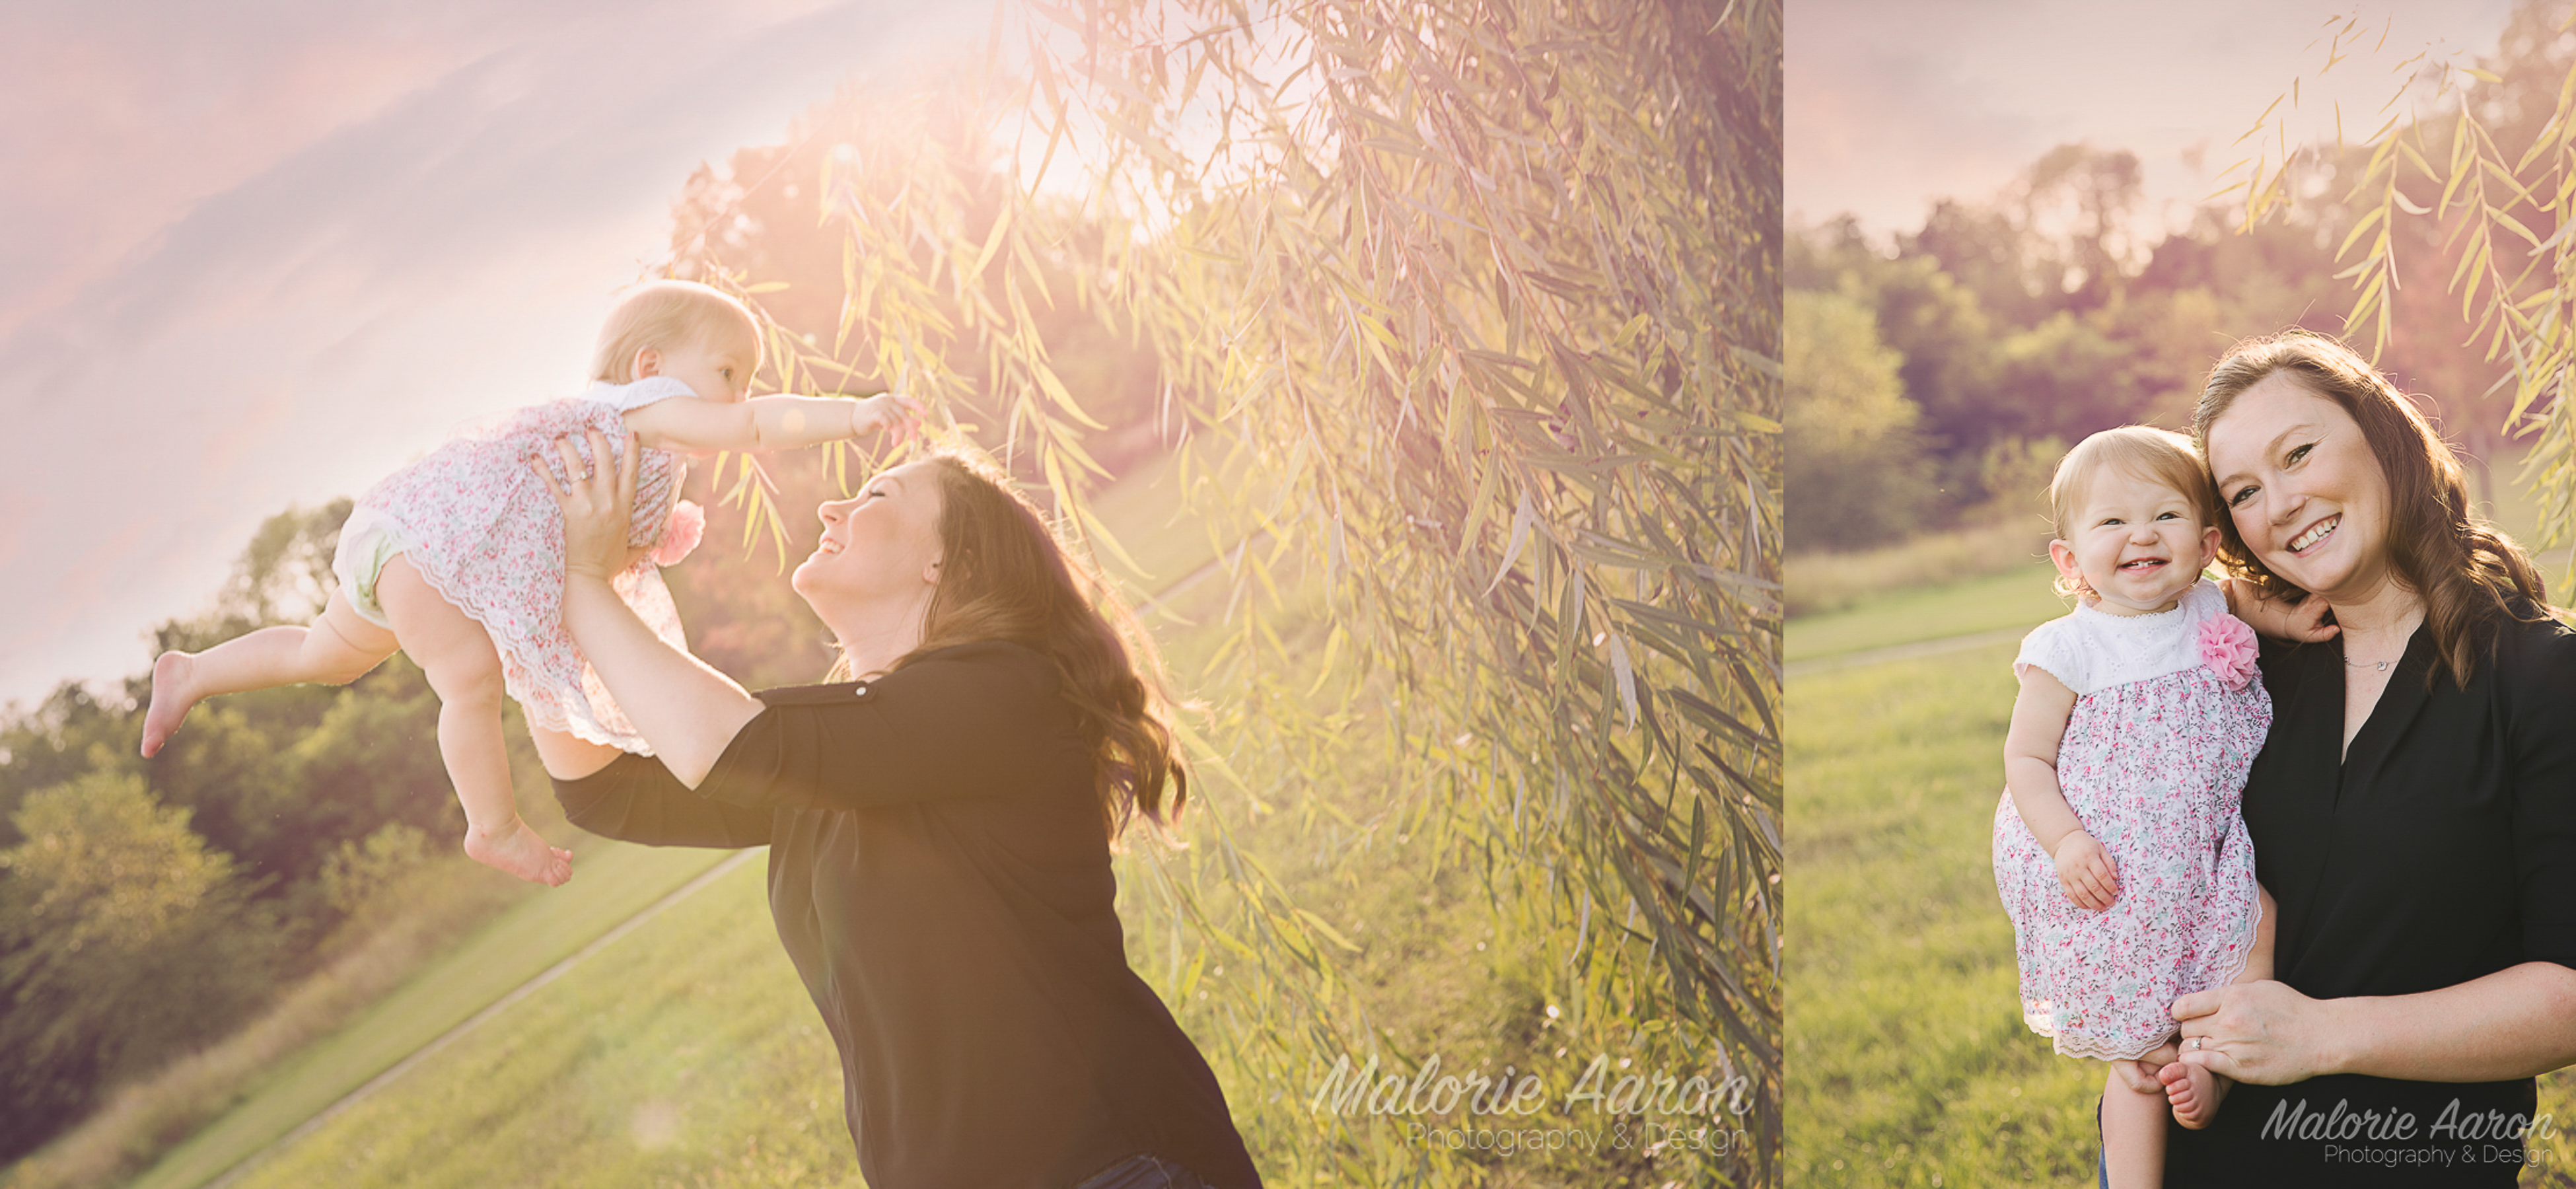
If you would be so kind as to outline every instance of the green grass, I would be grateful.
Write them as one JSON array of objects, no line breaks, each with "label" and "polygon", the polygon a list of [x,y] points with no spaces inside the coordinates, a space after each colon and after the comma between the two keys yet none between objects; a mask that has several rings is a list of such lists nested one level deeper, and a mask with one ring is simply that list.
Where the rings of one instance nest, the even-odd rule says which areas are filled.
[{"label": "green grass", "polygon": [[2070,605],[2052,591],[2054,570],[2042,563],[1949,585],[1880,595],[1846,610],[1789,620],[1783,643],[1784,659],[1791,662],[2019,626],[2029,626],[2066,614]]},{"label": "green grass", "polygon": [[2047,533],[2040,518],[2019,514],[1999,520],[1927,532],[1878,547],[1848,552],[1815,552],[1790,555],[1785,564],[1785,607],[1790,617],[1820,616],[1903,590],[1955,584],[2045,561]]},{"label": "green grass", "polygon": [[1795,1185],[1981,1186],[2009,1182],[2091,1184],[2095,1145],[2091,1110],[2102,1078],[2099,1065],[2060,1058],[2018,1018],[2012,929],[1996,898],[1989,835],[2001,784],[2001,743],[2015,689],[2007,644],[1941,657],[1794,678],[1788,688],[1788,862],[1795,892],[1787,898],[1788,1183]]},{"label": "green grass", "polygon": [[[2091,1186],[2098,1141],[2093,1118],[2102,1078],[2100,1064],[2058,1057],[2017,1015],[2013,930],[1998,901],[1991,871],[1991,828],[2001,788],[2001,746],[2015,687],[2009,669],[2012,644],[1792,678],[1788,687],[1788,856],[1794,893],[1787,899],[1788,1184],[1800,1186],[1982,1186],[2007,1182]],[[2557,1134],[2541,1142],[2545,1158],[2522,1178],[2525,1186],[2566,1185],[2576,1146]],[[2541,1079],[2541,1110],[2576,1120],[2576,1074],[2564,1071]]]},{"label": "green grass", "polygon": [[[236,1187],[570,1185],[624,1186],[861,1185],[841,1116],[839,1076],[831,1044],[769,924],[762,865],[739,867],[630,934],[237,1180]],[[721,859],[723,852],[658,852]]]},{"label": "green grass", "polygon": [[341,1030],[286,1062],[240,1106],[175,1149],[135,1183],[135,1189],[185,1189],[215,1177],[482,1009],[715,864],[726,852],[658,849],[602,841],[585,850],[572,883],[525,900]]}]

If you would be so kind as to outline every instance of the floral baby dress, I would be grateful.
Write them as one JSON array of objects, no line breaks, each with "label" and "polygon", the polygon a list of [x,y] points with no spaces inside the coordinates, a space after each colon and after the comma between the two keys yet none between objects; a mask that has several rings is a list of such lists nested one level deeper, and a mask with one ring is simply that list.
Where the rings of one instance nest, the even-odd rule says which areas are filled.
[{"label": "floral baby dress", "polygon": [[[521,704],[532,724],[643,755],[652,753],[579,652],[560,615],[565,569],[563,520],[553,495],[528,467],[541,460],[560,482],[564,477],[554,441],[566,437],[587,463],[589,451],[583,431],[596,429],[608,441],[613,467],[626,445],[625,411],[694,392],[673,377],[649,377],[631,384],[594,383],[581,397],[519,409],[486,427],[461,435],[381,481],[360,497],[342,536],[390,530],[424,581],[486,629],[499,655],[507,693]],[[683,467],[671,451],[642,449],[628,545],[664,544],[663,551],[614,576],[612,588],[662,640],[685,649],[681,626],[657,565],[677,560],[674,541],[664,541]]]},{"label": "floral baby dress", "polygon": [[2017,674],[2035,664],[2078,694],[2059,749],[2057,773],[2066,802],[2117,865],[2117,899],[2100,913],[2077,906],[2061,886],[2053,857],[2041,848],[2005,793],[1994,819],[1993,854],[2000,897],[2015,926],[2023,1015],[2032,1030],[2053,1037],[2059,1054],[2109,1060],[2139,1058],[2175,1032],[2169,1005],[2181,995],[2229,983],[2241,973],[2254,943],[2260,908],[2251,845],[2240,811],[2244,780],[2271,722],[2271,699],[2254,672],[2253,631],[2226,612],[2224,595],[2204,578],[2165,613],[2121,617],[2086,605],[2029,633],[2015,662]]}]

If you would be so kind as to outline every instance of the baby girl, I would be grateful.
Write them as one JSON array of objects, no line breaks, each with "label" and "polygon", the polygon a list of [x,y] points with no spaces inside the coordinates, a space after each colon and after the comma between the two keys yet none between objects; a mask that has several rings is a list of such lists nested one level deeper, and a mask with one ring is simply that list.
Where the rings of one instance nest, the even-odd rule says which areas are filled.
[{"label": "baby girl", "polygon": [[500,722],[502,693],[518,701],[542,751],[568,737],[640,753],[651,752],[581,658],[560,619],[564,566],[561,513],[530,461],[554,458],[553,441],[595,429],[611,444],[611,459],[583,458],[583,465],[617,467],[630,430],[641,447],[629,542],[640,553],[614,583],[619,594],[663,638],[683,646],[679,622],[658,572],[693,545],[702,523],[695,505],[674,500],[684,472],[678,456],[808,446],[913,425],[913,402],[889,394],[861,400],[774,395],[747,400],[749,382],[764,358],[756,322],[741,303],[703,284],[657,280],[626,293],[611,312],[592,365],[593,385],[579,397],[518,410],[496,429],[455,439],[366,491],[341,531],[333,569],[339,585],[311,627],[267,627],[199,653],[167,652],[157,659],[141,751],[155,755],[194,705],[205,697],[303,682],[348,683],[400,649],[421,667],[441,702],[438,735],[442,756],[469,823],[463,847],[472,858],[525,879],[558,886],[568,878],[570,853],[549,846],[517,813]]}]

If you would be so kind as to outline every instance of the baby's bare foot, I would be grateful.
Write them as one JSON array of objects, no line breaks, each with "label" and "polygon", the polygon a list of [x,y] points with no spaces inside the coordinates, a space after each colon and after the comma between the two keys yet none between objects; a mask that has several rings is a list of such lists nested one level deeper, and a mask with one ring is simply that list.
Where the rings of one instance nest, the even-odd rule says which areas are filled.
[{"label": "baby's bare foot", "polygon": [[193,687],[194,655],[174,650],[161,655],[154,666],[152,691],[144,726],[140,753],[147,758],[156,755],[200,697]]},{"label": "baby's bare foot", "polygon": [[569,879],[569,851],[551,847],[522,820],[515,817],[489,835],[470,825],[463,849],[474,860],[522,879],[559,887]]},{"label": "baby's bare foot", "polygon": [[2204,1129],[2212,1122],[2231,1083],[2206,1068],[2175,1061],[2163,1067],[2157,1075],[2165,1087],[2174,1118],[2187,1129]]}]

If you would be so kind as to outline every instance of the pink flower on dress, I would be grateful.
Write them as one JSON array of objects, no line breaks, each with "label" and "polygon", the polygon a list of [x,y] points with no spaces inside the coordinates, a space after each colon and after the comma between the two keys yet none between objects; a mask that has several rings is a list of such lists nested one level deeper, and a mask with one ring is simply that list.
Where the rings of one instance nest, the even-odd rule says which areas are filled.
[{"label": "pink flower on dress", "polygon": [[677,564],[693,551],[702,539],[705,521],[702,508],[692,501],[683,499],[675,502],[660,541],[651,557],[656,566],[668,567]]},{"label": "pink flower on dress", "polygon": [[2242,690],[2252,681],[2256,667],[2257,645],[2254,631],[2246,624],[2232,615],[2220,614],[2203,621],[2199,628],[2198,651],[2200,659],[2231,690]]}]

